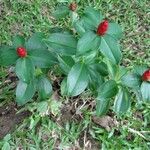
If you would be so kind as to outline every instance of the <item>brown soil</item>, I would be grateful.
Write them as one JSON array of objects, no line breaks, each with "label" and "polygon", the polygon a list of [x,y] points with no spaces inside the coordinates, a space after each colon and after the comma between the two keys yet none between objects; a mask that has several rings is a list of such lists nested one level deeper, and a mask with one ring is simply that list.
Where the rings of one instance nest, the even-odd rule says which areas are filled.
[{"label": "brown soil", "polygon": [[[0,139],[1,139],[7,134],[13,131],[14,131],[16,125],[20,124],[26,117],[30,115],[31,114],[27,111],[25,111],[18,113],[17,113],[20,108],[19,107],[18,108],[16,104],[12,102],[13,103],[7,104],[6,104],[0,107]],[[13,72],[13,68],[9,68],[7,71],[6,69],[7,73],[7,74],[5,78],[5,82],[4,80],[3,83],[0,87],[0,94],[4,92],[3,91],[2,89],[9,86],[8,90],[11,91],[13,91],[16,87],[17,82],[18,78],[16,76]],[[0,100],[3,101],[3,98]],[[1,78],[0,80],[2,80]]]},{"label": "brown soil", "polygon": [[7,134],[11,132],[15,129],[15,126],[21,123],[26,117],[30,115],[31,114],[27,111],[25,111],[18,113],[17,112],[17,108],[15,104],[13,103],[11,104],[2,106],[1,108],[0,106],[0,139],[1,139]]}]

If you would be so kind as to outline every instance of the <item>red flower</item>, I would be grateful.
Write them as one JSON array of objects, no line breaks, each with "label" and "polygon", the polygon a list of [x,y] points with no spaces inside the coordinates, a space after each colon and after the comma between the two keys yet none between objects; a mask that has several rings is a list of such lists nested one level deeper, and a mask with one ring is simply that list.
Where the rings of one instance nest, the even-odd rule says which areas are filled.
[{"label": "red flower", "polygon": [[75,3],[71,3],[69,7],[70,10],[75,11],[77,8],[77,4]]},{"label": "red flower", "polygon": [[105,34],[108,29],[108,26],[109,24],[107,20],[104,20],[104,21],[100,23],[97,30],[97,34],[101,36]]},{"label": "red flower", "polygon": [[146,71],[145,71],[142,76],[142,80],[145,81],[150,81],[150,69]]},{"label": "red flower", "polygon": [[17,53],[19,57],[26,57],[27,56],[27,52],[25,48],[23,47],[18,47],[17,49]]}]

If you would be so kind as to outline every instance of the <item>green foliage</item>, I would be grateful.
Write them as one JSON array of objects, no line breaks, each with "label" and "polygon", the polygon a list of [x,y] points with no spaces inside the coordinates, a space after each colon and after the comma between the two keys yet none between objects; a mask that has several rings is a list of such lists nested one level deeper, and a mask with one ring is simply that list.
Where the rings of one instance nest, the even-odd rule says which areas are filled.
[{"label": "green foliage", "polygon": [[22,36],[18,35],[16,35],[13,39],[13,46],[15,49],[21,46],[24,46],[25,44],[25,40]]},{"label": "green foliage", "polygon": [[77,46],[77,54],[79,55],[84,54],[89,51],[93,50],[97,50],[98,48],[98,46],[100,42],[100,40],[97,35],[93,32],[89,31],[90,32],[86,32],[79,40]]},{"label": "green foliage", "polygon": [[33,63],[36,67],[43,68],[47,68],[51,67],[51,66],[56,64],[57,63],[57,59],[55,55],[53,55],[55,54],[47,50],[43,50],[39,49],[39,50],[30,51],[29,53],[31,60],[32,58]]},{"label": "green foliage", "polygon": [[108,110],[109,106],[110,98],[114,97],[117,93],[118,92],[118,88],[117,83],[113,80],[109,80],[102,84],[98,90],[97,104],[96,108],[97,106],[97,115],[104,115]]},{"label": "green foliage", "polygon": [[122,84],[128,87],[137,89],[138,88],[140,87],[141,81],[136,74],[130,73],[131,74],[127,74],[123,76],[121,80]]},{"label": "green foliage", "polygon": [[68,14],[69,16],[69,11],[70,11],[68,7],[63,5],[58,7],[57,8],[53,13],[53,15],[56,19],[60,19],[67,16]]},{"label": "green foliage", "polygon": [[45,37],[43,33],[41,33],[37,32],[39,33],[34,33],[28,40],[25,44],[25,46],[28,51],[41,50],[46,50],[47,48],[43,40],[45,39]]},{"label": "green foliage", "polygon": [[88,74],[87,76],[88,71],[86,65],[84,64],[78,63],[74,65],[70,71],[68,75],[67,80],[68,95],[72,96],[76,96],[82,93],[86,88],[88,84]]},{"label": "green foliage", "polygon": [[[88,141],[100,143],[100,149],[135,149],[146,150],[150,149],[149,136],[150,107],[148,103],[144,104],[137,110],[136,97],[132,97],[131,98],[132,104],[131,111],[127,112],[125,117],[119,117],[119,122],[124,123],[114,128],[109,132],[102,128],[101,126],[94,124],[91,118],[93,111],[86,110],[86,106],[82,107],[81,111],[83,113],[83,118],[76,124],[72,123],[75,116],[67,123],[66,128],[61,128],[57,121],[54,121],[47,116],[41,117],[41,115],[34,111],[32,115],[33,122],[33,126],[40,117],[40,121],[38,125],[38,132],[36,127],[29,129],[27,127],[30,123],[31,117],[28,117],[21,125],[17,126],[16,131],[11,133],[11,139],[7,141],[0,140],[0,147],[3,147],[5,142],[9,143],[11,148],[9,149],[29,149],[33,150],[40,149],[50,150],[57,149],[84,149],[78,145],[82,142],[82,134],[86,129],[86,134],[89,138],[85,139],[86,146],[90,142]],[[108,20],[118,22],[124,32],[120,43],[123,50],[123,64],[125,64],[125,69],[130,68],[132,71],[132,66],[136,64],[138,65],[147,64],[150,66],[149,57],[149,41],[148,37],[149,33],[147,29],[147,24],[150,24],[149,15],[149,0],[135,1],[119,1],[121,0],[111,1],[102,0],[100,1],[90,1],[80,0],[78,7],[78,11],[81,16],[82,10],[87,6],[91,6],[101,11]],[[52,31],[49,29],[59,25],[63,28],[67,27],[73,29],[75,36],[79,39],[85,31],[85,28],[82,34],[79,34],[76,27],[71,27],[69,15],[65,18],[61,19],[59,22],[51,18],[52,10],[60,2],[65,2],[66,3],[73,0],[38,0],[36,1],[4,1],[0,2],[2,13],[0,23],[1,32],[0,43],[10,43],[11,36],[20,33],[25,37],[31,35],[33,32],[40,31],[47,33],[57,32],[61,31]],[[8,90],[11,88],[11,84],[4,88],[5,81],[8,74],[7,69],[0,67],[0,84],[1,88],[0,97],[0,101],[7,99],[8,102],[14,99],[13,90]],[[91,104],[93,104],[93,98],[95,94],[92,98],[89,91],[84,93],[79,97],[73,99],[73,103],[81,99],[85,102],[90,99],[92,99]],[[44,107],[42,102],[38,102],[28,103],[25,108],[29,107],[29,105],[33,111],[34,104],[43,107],[40,112],[46,112],[49,107]],[[95,89],[99,88],[102,83],[98,84],[98,80],[102,79],[99,73],[103,73],[103,71],[99,71],[97,75],[91,78],[91,83],[97,83],[98,87]],[[105,79],[112,78],[108,74],[102,77]],[[140,98],[138,102],[143,103],[140,92],[138,94]],[[146,69],[145,68],[138,77],[141,81],[141,76]],[[139,133],[147,137],[147,140],[140,136]],[[61,100],[69,99],[66,97],[61,97]],[[113,98],[110,103],[110,106],[113,106]],[[132,92],[132,88],[128,88],[130,92],[134,96]],[[112,113],[112,109],[110,109],[108,115]],[[56,141],[59,141],[60,148],[59,148]],[[107,66],[103,64],[104,67],[107,71]],[[46,106],[49,101],[44,101]],[[90,85],[86,88],[91,90]],[[63,102],[67,105],[68,101]],[[100,64],[100,62],[95,62],[96,64]],[[95,72],[94,68],[91,72]],[[133,132],[129,131],[133,128]],[[129,71],[128,74],[133,73]],[[93,148],[95,150],[95,143]],[[81,129],[78,129],[80,125]]]},{"label": "green foliage", "polygon": [[112,36],[118,40],[122,37],[122,30],[118,24],[114,23],[110,23],[109,26],[107,33],[108,34]]},{"label": "green foliage", "polygon": [[19,81],[18,86],[17,84],[16,95],[16,101],[19,105],[23,105],[29,101],[31,100],[34,95],[36,90],[35,81],[30,81],[30,83],[26,83],[22,81]]},{"label": "green foliage", "polygon": [[61,95],[67,95],[68,91],[67,93],[67,78],[64,78],[62,82],[61,83]]},{"label": "green foliage", "polygon": [[65,74],[68,74],[75,62],[73,58],[70,56],[58,56],[58,58],[59,64],[61,68]]},{"label": "green foliage", "polygon": [[126,113],[130,106],[130,102],[131,104],[130,99],[131,95],[130,97],[128,90],[123,88],[121,89],[120,90],[117,96],[116,97],[114,104],[114,109],[117,114],[121,114]]},{"label": "green foliage", "polygon": [[141,91],[143,100],[146,102],[150,102],[150,83],[146,82],[143,82],[141,86]]},{"label": "green foliage", "polygon": [[114,80],[110,80],[108,81],[107,81],[103,84],[102,84],[98,90],[99,94],[99,97],[107,98],[111,98],[115,96],[116,95],[118,91],[118,87],[116,82]]},{"label": "green foliage", "polygon": [[87,7],[84,12],[83,18],[81,19],[83,19],[83,23],[86,30],[92,30],[90,29],[94,30],[93,29],[95,30],[98,26],[101,21],[102,21],[103,17],[99,11],[94,9],[91,7]]},{"label": "green foliage", "polygon": [[39,97],[41,100],[44,100],[48,98],[52,93],[52,86],[48,79],[47,78],[43,76],[39,76],[37,79],[37,85]]},{"label": "green foliage", "polygon": [[48,47],[53,51],[59,53],[57,54],[70,55],[74,55],[76,52],[77,41],[74,36],[68,33],[54,33],[50,34],[49,38],[46,40],[44,41],[46,42]]},{"label": "green foliage", "polygon": [[98,97],[96,103],[96,115],[101,116],[106,114],[109,108],[109,105],[110,99],[106,99],[102,97]]},{"label": "green foliage", "polygon": [[31,61],[30,57],[27,57],[25,58],[19,58],[16,63],[15,70],[16,74],[20,80],[24,81],[22,82],[26,82],[28,83],[33,80],[34,76],[34,68],[35,70],[32,60]]},{"label": "green foliage", "polygon": [[0,49],[0,65],[3,66],[7,66],[15,64],[15,62],[18,58],[17,54],[15,52],[14,54],[14,49],[12,47],[8,46],[1,46]]},{"label": "green foliage", "polygon": [[112,63],[117,64],[120,62],[121,58],[121,53],[118,43],[115,39],[108,35],[106,35],[101,38],[100,50],[104,56],[108,58]]},{"label": "green foliage", "polygon": [[[108,21],[108,28],[104,35],[97,34],[97,30],[102,22],[104,17],[102,15],[99,11],[88,6],[80,18],[77,13],[70,10],[68,6],[71,2],[67,2],[52,14],[58,19],[59,19],[69,14],[72,25],[71,31],[60,28],[51,29],[48,37],[39,32],[34,34],[26,41],[23,37],[18,35],[14,37],[12,45],[8,46],[1,46],[0,51],[0,65],[3,66],[15,65],[15,72],[19,79],[19,80],[16,92],[16,100],[19,105],[23,105],[32,99],[36,91],[40,100],[45,100],[49,99],[52,93],[52,87],[51,83],[45,74],[56,66],[60,69],[61,74],[63,78],[61,85],[61,94],[67,96],[77,96],[87,89],[87,90],[91,90],[92,94],[96,97],[96,111],[97,115],[104,115],[109,109],[110,101],[113,101],[113,98],[116,97],[114,103],[114,110],[118,115],[127,112],[131,102],[128,88],[134,91],[132,92],[139,91],[137,95],[141,95],[144,101],[149,102],[150,98],[149,92],[150,88],[150,83],[147,81],[143,82],[141,77],[147,67],[143,66],[134,68],[133,71],[127,71],[128,69],[120,65],[121,63],[122,55],[119,44],[122,34],[122,30],[118,24]],[[28,55],[24,57],[19,56],[16,51],[18,47],[24,47]],[[43,72],[46,68],[47,72]]]}]

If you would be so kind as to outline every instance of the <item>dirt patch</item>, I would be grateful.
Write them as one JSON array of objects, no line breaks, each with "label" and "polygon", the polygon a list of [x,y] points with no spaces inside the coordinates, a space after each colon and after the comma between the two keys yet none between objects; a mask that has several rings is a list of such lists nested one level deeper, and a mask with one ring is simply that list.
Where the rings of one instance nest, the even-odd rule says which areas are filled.
[{"label": "dirt patch", "polygon": [[[63,104],[61,108],[61,112],[59,116],[55,117],[57,116],[49,115],[51,116],[50,119],[51,119],[55,122],[57,122],[57,123],[60,127],[64,128],[67,122],[71,122],[70,121],[78,124],[80,121],[84,119],[84,115],[82,111],[82,109],[83,107],[89,109],[92,107],[93,107],[93,103],[91,99],[87,99],[87,101],[85,101],[79,96],[75,97],[74,97],[68,102]],[[76,139],[75,143],[71,144],[68,150],[83,150],[81,149],[88,150],[99,150],[101,146],[101,143],[100,143],[94,139],[93,139],[89,133],[89,129],[88,127],[82,131],[79,136],[78,139]],[[57,139],[56,141],[55,147],[59,147],[60,143],[61,143],[60,139]],[[57,95],[56,97],[58,97]]]},{"label": "dirt patch", "polygon": [[112,128],[117,126],[118,124],[117,120],[109,116],[105,116],[101,117],[93,116],[92,118],[93,122],[102,127],[103,128],[105,128],[108,132],[111,131]]},{"label": "dirt patch", "polygon": [[81,148],[85,150],[100,150],[101,148],[101,143],[92,138],[90,134],[89,135],[88,130],[84,130],[86,131],[81,132],[79,139],[79,143],[80,147]]},{"label": "dirt patch", "polygon": [[17,125],[19,124],[27,117],[31,114],[27,111],[24,111],[17,114],[16,114],[18,110],[18,109],[14,103],[13,103],[9,105],[7,105],[0,107],[0,139],[1,139],[7,134],[11,132],[15,129],[16,123]]}]

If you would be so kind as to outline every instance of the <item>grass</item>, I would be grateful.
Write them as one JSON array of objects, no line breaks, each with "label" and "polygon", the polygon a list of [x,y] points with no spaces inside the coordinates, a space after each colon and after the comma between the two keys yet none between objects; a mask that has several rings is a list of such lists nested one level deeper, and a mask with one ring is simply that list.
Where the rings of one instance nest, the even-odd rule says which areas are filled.
[{"label": "grass", "polygon": [[[83,118],[79,122],[75,118],[81,116],[75,115],[72,120],[73,121],[67,121],[62,125],[58,120],[61,119],[58,109],[51,111],[52,116],[50,117],[46,115],[41,118],[41,114],[38,110],[30,117],[25,120],[21,125],[17,127],[14,133],[0,141],[0,147],[11,145],[10,146],[12,150],[18,148],[34,150],[48,150],[53,149],[59,146],[59,148],[64,150],[77,148],[80,149],[90,150],[90,145],[100,145],[101,149],[104,150],[111,149],[126,150],[130,149],[139,150],[148,150],[150,146],[149,136],[150,128],[148,125],[150,113],[150,106],[146,104],[139,109],[133,98],[132,110],[127,115],[117,119],[119,125],[108,132],[92,121],[92,113],[87,109],[87,105],[82,106],[77,99],[74,103],[78,104],[77,109]],[[148,0],[135,0],[131,2],[130,0],[125,1],[115,0],[111,0],[107,1],[103,0],[97,0],[89,1],[81,0],[79,4],[79,12],[82,13],[82,10],[88,5],[98,8],[109,20],[114,20],[120,24],[124,31],[124,35],[121,44],[123,51],[123,63],[128,66],[132,66],[138,64],[146,64],[150,65],[150,50],[148,45],[150,44],[148,29],[150,13]],[[17,0],[13,1],[7,0],[2,0],[0,3],[0,44],[12,43],[11,42],[12,35],[21,34],[27,37],[34,32],[40,31],[48,33],[51,27],[57,25],[57,22],[52,20],[51,15],[52,11],[57,4],[55,0]],[[9,91],[10,86],[3,88],[3,94],[0,95],[0,99],[6,102],[14,99],[13,91]],[[0,68],[0,77],[2,80],[0,84],[4,83],[7,72],[5,68]],[[82,104],[87,101],[91,101],[88,93],[85,93],[80,98]],[[25,108],[31,110],[38,108],[38,104],[34,103],[25,106]],[[58,24],[64,27],[68,27],[69,25],[68,19],[64,19]],[[139,111],[143,118],[143,122],[136,116]],[[64,98],[60,98],[65,102],[66,105],[70,102]],[[53,119],[53,115],[58,119]],[[53,106],[58,107],[57,103]]]}]

